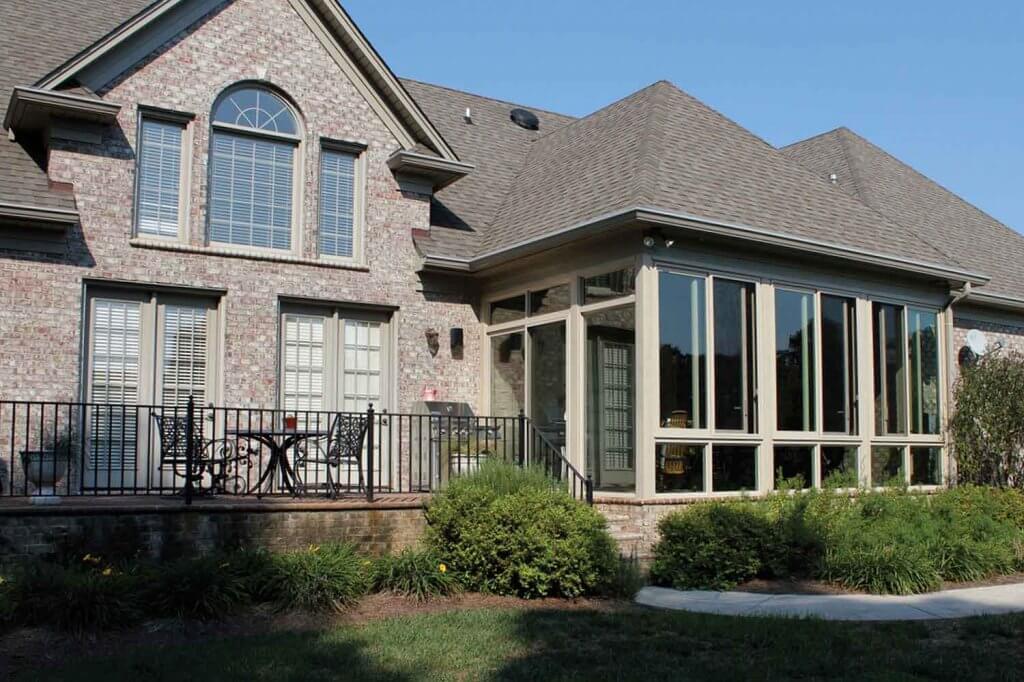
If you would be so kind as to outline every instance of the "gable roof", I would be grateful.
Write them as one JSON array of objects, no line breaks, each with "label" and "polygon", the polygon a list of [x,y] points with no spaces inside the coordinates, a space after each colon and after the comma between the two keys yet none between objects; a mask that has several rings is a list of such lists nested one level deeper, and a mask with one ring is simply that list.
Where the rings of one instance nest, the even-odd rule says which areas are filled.
[{"label": "gable roof", "polygon": [[781,151],[823,179],[835,172],[838,187],[889,218],[925,243],[937,245],[949,257],[986,273],[992,279],[971,297],[980,300],[996,297],[1011,297],[1024,303],[1024,237],[911,167],[847,128],[840,128],[784,147]]}]

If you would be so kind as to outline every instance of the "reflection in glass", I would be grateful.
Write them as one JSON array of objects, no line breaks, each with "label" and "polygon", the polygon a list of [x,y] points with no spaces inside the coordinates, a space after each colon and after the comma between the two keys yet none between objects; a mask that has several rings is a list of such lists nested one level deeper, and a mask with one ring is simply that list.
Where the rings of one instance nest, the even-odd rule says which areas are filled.
[{"label": "reflection in glass", "polygon": [[778,429],[788,431],[811,431],[815,429],[815,375],[814,348],[815,306],[813,294],[777,289],[776,294],[775,316],[776,324],[776,372]]},{"label": "reflection in glass", "polygon": [[562,284],[545,289],[533,291],[529,293],[530,307],[530,315],[534,316],[566,310],[570,307],[570,289],[568,284]]},{"label": "reflection in glass", "polygon": [[704,445],[672,444],[658,444],[656,455],[656,492],[661,493],[692,493],[705,491],[704,472]]},{"label": "reflection in glass", "polygon": [[707,370],[706,336],[705,279],[661,272],[659,282],[660,356],[660,392],[661,426],[673,428],[707,428],[706,394]]},{"label": "reflection in glass", "polygon": [[805,489],[813,486],[813,447],[799,446],[775,446],[774,451],[774,464],[773,469],[775,480],[776,489]]},{"label": "reflection in glass", "polygon": [[586,316],[587,341],[586,364],[586,407],[587,473],[593,476],[596,490],[630,492],[635,490],[634,424],[635,388],[635,322],[633,306],[596,312]]},{"label": "reflection in glass", "polygon": [[823,428],[826,433],[857,434],[856,395],[856,345],[855,300],[827,295],[821,295],[822,335],[822,384]]},{"label": "reflection in glass", "polygon": [[912,434],[938,434],[940,429],[939,416],[940,399],[939,376],[938,315],[933,312],[909,309],[909,344],[911,404],[911,424]]},{"label": "reflection in glass", "polygon": [[525,403],[525,357],[522,332],[516,332],[491,337],[491,384],[490,388],[491,400],[491,414],[499,416],[518,416]]},{"label": "reflection in glass", "polygon": [[718,430],[738,430],[753,432],[756,421],[754,401],[755,382],[754,355],[754,285],[747,283],[718,279],[714,280],[714,319],[715,425]]},{"label": "reflection in glass", "polygon": [[859,486],[858,469],[858,448],[854,446],[822,446],[820,462],[821,472],[821,487],[826,488],[855,488]]},{"label": "reflection in glass", "polygon": [[563,322],[529,328],[528,332],[530,345],[530,418],[536,428],[549,443],[557,448],[563,448],[565,444],[566,406],[566,328]]},{"label": "reflection in glass", "polygon": [[525,319],[526,299],[525,295],[519,295],[519,296],[492,302],[490,308],[490,320],[491,324],[497,324]]},{"label": "reflection in glass", "polygon": [[623,269],[581,279],[582,304],[586,305],[616,298],[632,295],[635,291],[635,283],[636,269],[633,265]]},{"label": "reflection in glass", "polygon": [[874,325],[873,333],[874,349],[874,374],[876,431],[877,435],[902,434],[907,432],[906,413],[906,377],[904,363],[905,350],[903,308],[898,306],[876,303],[873,305]]},{"label": "reflection in glass", "polygon": [[903,459],[903,448],[892,446],[877,446],[872,448],[871,461],[871,485],[875,487],[896,487],[904,484]]},{"label": "reflection in glass", "polygon": [[938,447],[912,447],[911,452],[911,469],[910,484],[915,485],[942,485],[941,457],[942,449]]},{"label": "reflection in glass", "polygon": [[756,489],[756,448],[745,446],[714,446],[712,454],[712,490],[716,492],[752,490]]}]

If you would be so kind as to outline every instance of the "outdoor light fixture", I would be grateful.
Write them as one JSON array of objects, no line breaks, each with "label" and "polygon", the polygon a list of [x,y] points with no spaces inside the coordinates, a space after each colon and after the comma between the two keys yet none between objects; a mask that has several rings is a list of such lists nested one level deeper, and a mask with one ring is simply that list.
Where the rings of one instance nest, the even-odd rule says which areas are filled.
[{"label": "outdoor light fixture", "polygon": [[427,329],[425,335],[427,341],[428,349],[432,357],[435,357],[439,351],[439,334],[437,330],[433,329]]},{"label": "outdoor light fixture", "polygon": [[643,239],[643,245],[647,248],[652,248],[656,245],[656,240],[651,236],[645,236]]},{"label": "outdoor light fixture", "polygon": [[461,358],[462,356],[464,345],[464,333],[463,328],[457,327],[450,328],[450,344],[452,356],[455,358]]}]

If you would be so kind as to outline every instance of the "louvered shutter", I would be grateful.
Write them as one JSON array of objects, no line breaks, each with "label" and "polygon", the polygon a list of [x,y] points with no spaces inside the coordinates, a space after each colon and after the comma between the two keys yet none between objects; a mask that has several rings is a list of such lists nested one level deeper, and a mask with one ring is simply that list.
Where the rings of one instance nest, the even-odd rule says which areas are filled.
[{"label": "louvered shutter", "polygon": [[329,150],[323,150],[321,160],[319,219],[319,249],[321,254],[342,257],[352,257],[354,252],[354,190],[356,157],[351,154]]},{"label": "louvered shutter", "polygon": [[294,145],[287,143],[230,134],[218,131],[213,135],[210,198],[210,241],[237,245],[288,250],[291,246]]},{"label": "louvered shutter", "polygon": [[[93,316],[90,396],[92,402],[101,404],[92,408],[89,456],[90,466],[97,470],[134,470],[137,456],[137,421],[135,410],[125,406],[137,405],[139,393],[141,304],[137,302],[99,299],[94,300]],[[113,404],[108,408],[102,404]]]},{"label": "louvered shutter", "polygon": [[142,119],[138,149],[138,184],[137,229],[140,234],[154,235],[162,237],[177,237],[179,228],[180,182],[183,127],[178,124],[163,121]]},{"label": "louvered shutter", "polygon": [[182,305],[165,305],[163,311],[163,344],[161,397],[163,406],[187,406],[189,396],[193,397],[196,405],[203,405],[206,401],[207,360],[208,356],[208,312],[205,307]]}]

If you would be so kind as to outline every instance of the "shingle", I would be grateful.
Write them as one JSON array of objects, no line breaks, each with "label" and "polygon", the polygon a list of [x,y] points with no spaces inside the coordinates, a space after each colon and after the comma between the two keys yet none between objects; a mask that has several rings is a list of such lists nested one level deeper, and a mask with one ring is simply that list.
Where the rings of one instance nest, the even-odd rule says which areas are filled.
[{"label": "shingle", "polygon": [[838,162],[849,170],[839,176],[839,186],[902,226],[907,233],[918,235],[921,241],[934,244],[961,263],[992,277],[982,291],[1024,299],[1024,237],[862,137],[845,128],[839,129],[784,147],[781,151],[807,167],[820,177],[826,177]]}]

